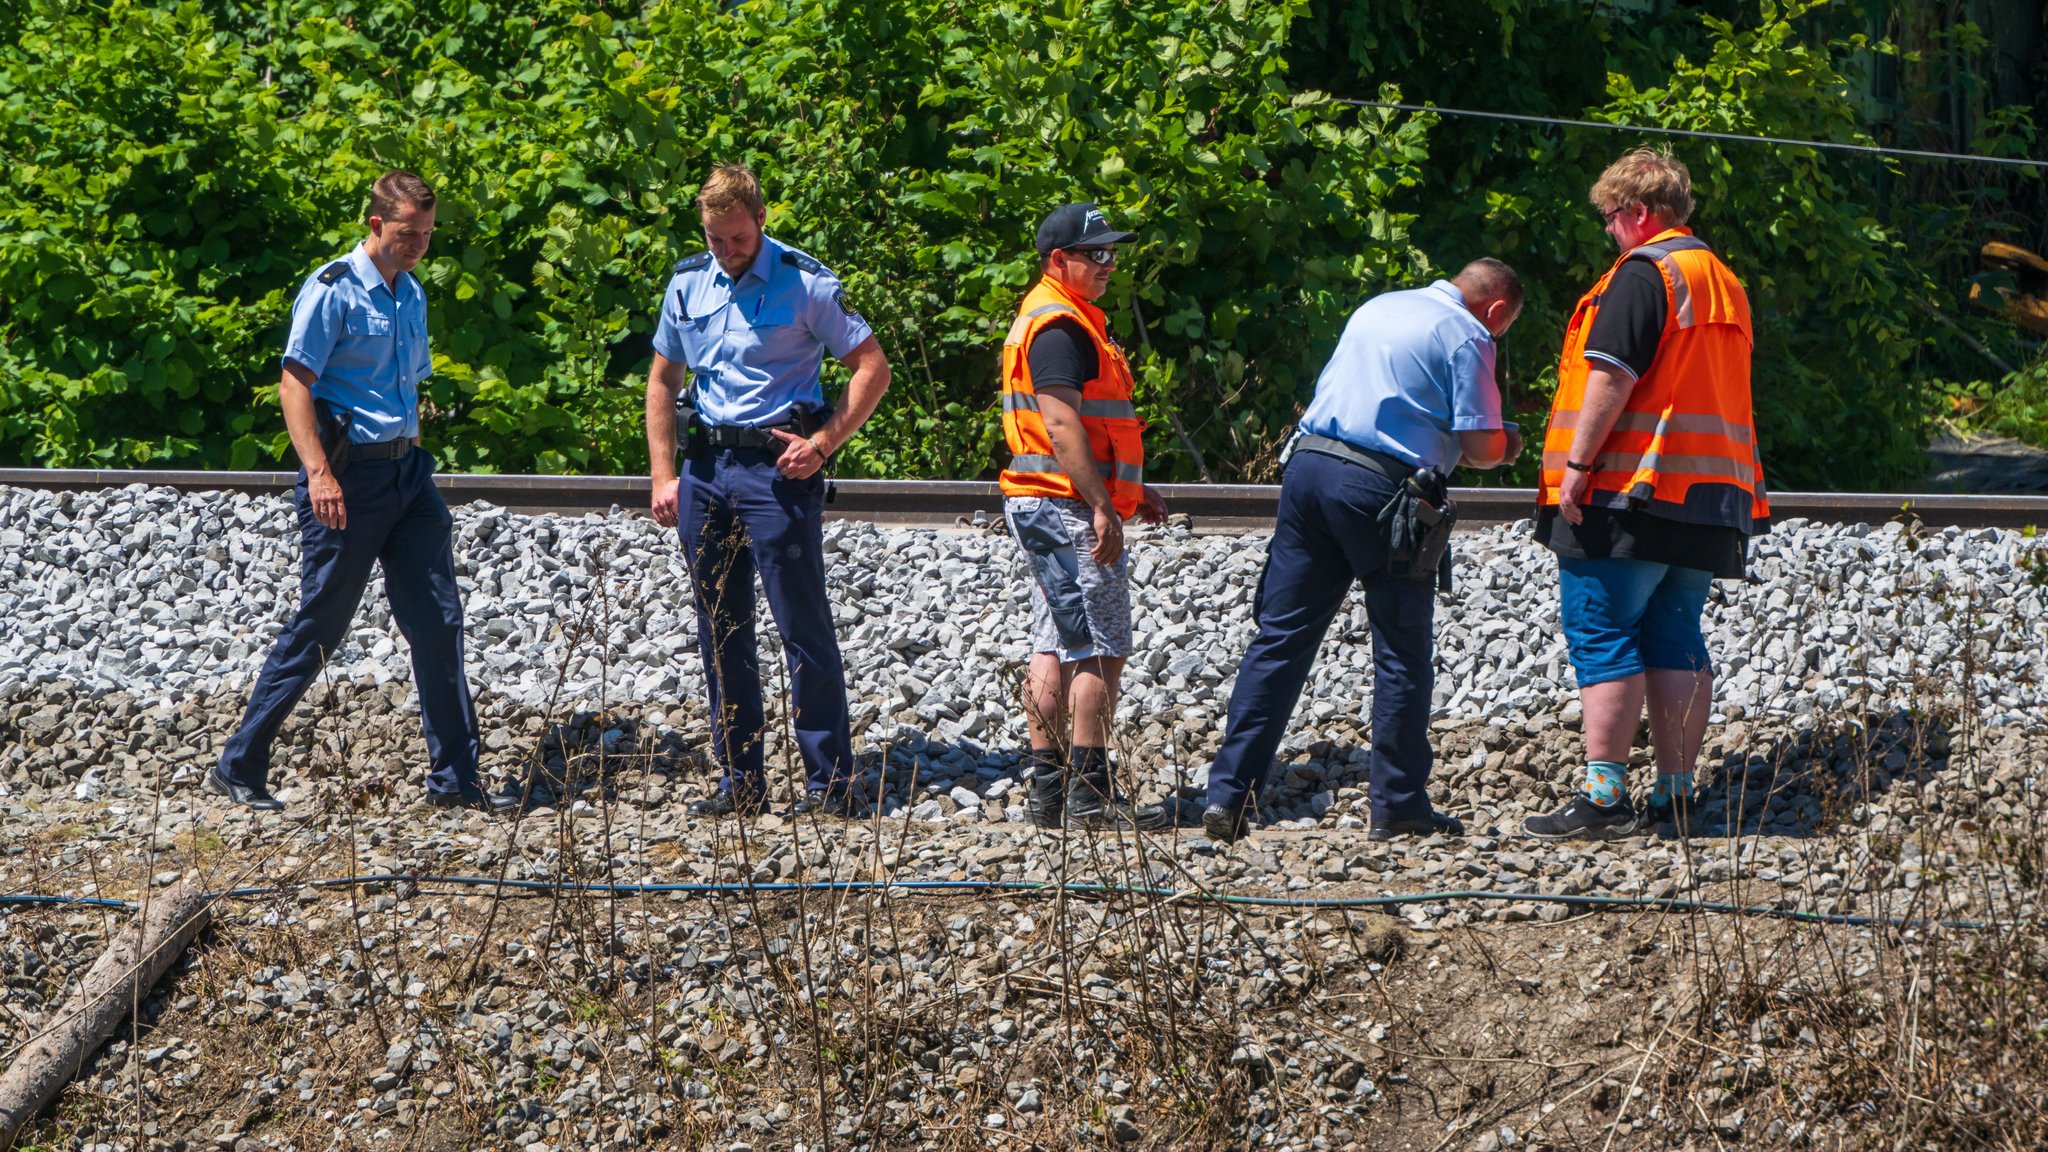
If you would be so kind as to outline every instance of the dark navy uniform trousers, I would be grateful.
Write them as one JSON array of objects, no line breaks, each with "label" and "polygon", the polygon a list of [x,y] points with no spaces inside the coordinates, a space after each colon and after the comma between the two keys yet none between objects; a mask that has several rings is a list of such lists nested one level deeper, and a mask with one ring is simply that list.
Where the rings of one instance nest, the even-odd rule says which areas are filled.
[{"label": "dark navy uniform trousers", "polygon": [[1430,812],[1426,789],[1431,763],[1428,730],[1433,685],[1434,578],[1385,579],[1386,545],[1375,518],[1394,493],[1396,482],[1365,466],[1303,450],[1292,455],[1284,477],[1277,523],[1255,606],[1258,630],[1242,661],[1229,706],[1226,736],[1210,775],[1206,802],[1239,814],[1266,779],[1327,628],[1355,582],[1364,579],[1376,670],[1371,710],[1370,800],[1373,821],[1420,819]]},{"label": "dark navy uniform trousers", "polygon": [[682,466],[678,496],[678,532],[692,573],[699,643],[708,681],[714,756],[724,771],[721,789],[764,790],[763,691],[757,651],[755,580],[757,573],[785,648],[796,742],[808,769],[808,790],[835,789],[849,785],[854,778],[844,669],[827,594],[822,545],[822,514],[826,482],[821,473],[800,481],[784,478],[775,467],[778,449],[735,448],[710,451]]},{"label": "dark navy uniform trousers", "polygon": [[431,766],[428,788],[448,792],[478,780],[479,731],[464,670],[463,614],[453,561],[450,511],[432,482],[433,466],[429,454],[415,450],[399,460],[354,461],[341,476],[347,528],[337,531],[322,525],[314,515],[303,469],[294,492],[302,545],[300,608],[280,636],[260,675],[240,727],[224,749],[219,772],[230,781],[252,786],[264,784],[270,767],[270,747],[287,716],[344,639],[375,564],[381,561],[392,614],[409,645],[423,713],[423,728]]}]

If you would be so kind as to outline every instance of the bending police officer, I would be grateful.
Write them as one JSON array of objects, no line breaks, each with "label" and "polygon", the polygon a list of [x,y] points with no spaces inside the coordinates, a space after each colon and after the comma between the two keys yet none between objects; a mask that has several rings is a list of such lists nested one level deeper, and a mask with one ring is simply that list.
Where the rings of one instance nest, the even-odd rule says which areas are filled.
[{"label": "bending police officer", "polygon": [[[742,164],[715,167],[696,198],[708,250],[677,263],[661,302],[645,406],[656,521],[677,528],[692,574],[700,651],[708,678],[714,757],[724,771],[716,794],[696,807],[706,815],[753,815],[766,797],[763,749],[764,708],[755,634],[755,577],[759,576],[783,643],[791,681],[796,741],[809,773],[797,810],[858,817],[866,802],[857,794],[843,665],[827,597],[822,540],[825,463],[869,418],[889,383],[889,364],[869,325],[848,301],[836,275],[812,257],[764,235],[765,206],[756,176]],[[843,405],[835,411],[825,405],[820,376],[823,354],[828,351],[852,370]],[[685,393],[693,377],[693,417],[679,429],[678,401]],[[679,431],[688,439],[683,468],[676,469]]]},{"label": "bending police officer", "polygon": [[430,764],[426,797],[431,804],[499,811],[516,805],[513,796],[488,794],[479,783],[477,723],[464,668],[463,613],[452,554],[452,517],[432,480],[433,460],[419,448],[419,387],[430,371],[424,294],[412,271],[427,250],[435,219],[435,194],[418,176],[394,170],[374,182],[367,220],[370,234],[356,249],[305,280],[294,303],[280,386],[282,415],[302,465],[294,492],[302,544],[300,606],[266,660],[241,723],[206,782],[210,790],[259,811],[283,808],[268,788],[272,743],[290,711],[343,639],[375,564],[381,563],[393,616],[410,647]]},{"label": "bending police officer", "polygon": [[1519,431],[1504,422],[1495,373],[1495,342],[1519,316],[1523,295],[1520,280],[1506,264],[1485,258],[1469,264],[1452,280],[1372,297],[1353,314],[1318,382],[1284,474],[1278,517],[1255,607],[1258,630],[1242,661],[1229,705],[1226,736],[1210,774],[1203,824],[1210,838],[1227,844],[1246,835],[1248,806],[1267,776],[1325,632],[1355,582],[1364,582],[1374,658],[1369,779],[1373,840],[1407,834],[1464,833],[1460,821],[1432,809],[1426,793],[1432,755],[1427,736],[1433,685],[1434,570],[1401,579],[1390,575],[1390,547],[1381,514],[1420,468],[1443,476],[1459,463],[1484,469],[1513,461],[1522,449]]}]

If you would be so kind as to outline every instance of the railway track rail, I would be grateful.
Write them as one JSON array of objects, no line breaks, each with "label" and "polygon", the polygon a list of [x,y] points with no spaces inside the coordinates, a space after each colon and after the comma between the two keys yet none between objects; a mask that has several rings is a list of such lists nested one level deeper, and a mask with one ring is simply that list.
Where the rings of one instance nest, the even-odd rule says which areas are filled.
[{"label": "railway track rail", "polygon": [[[1905,493],[1827,493],[1787,492],[1771,494],[1774,516],[1840,523],[1880,523],[1911,516],[1930,527],[2048,527],[2048,495]],[[614,506],[644,514],[648,503],[649,481],[642,477],[455,474],[435,478],[451,504],[487,501],[523,513],[604,513]],[[978,513],[994,518],[1000,511],[1000,496],[994,482],[837,480],[828,517],[908,524],[950,524]],[[294,484],[293,472],[0,469],[0,486],[59,491],[89,491],[138,484],[192,491],[281,492]],[[1277,506],[1277,485],[1160,485],[1171,511],[1190,514],[1198,530],[1239,531],[1270,526]],[[1533,489],[1454,489],[1463,523],[1501,523],[1528,517],[1535,501]]]}]

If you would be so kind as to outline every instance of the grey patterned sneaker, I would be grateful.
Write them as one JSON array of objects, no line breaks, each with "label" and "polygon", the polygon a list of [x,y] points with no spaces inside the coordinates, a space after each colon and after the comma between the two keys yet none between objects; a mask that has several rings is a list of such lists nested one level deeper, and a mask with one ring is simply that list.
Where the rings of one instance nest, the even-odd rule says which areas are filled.
[{"label": "grey patterned sneaker", "polygon": [[1599,839],[1631,834],[1637,830],[1639,822],[1638,812],[1624,798],[1607,807],[1597,804],[1584,791],[1575,791],[1568,802],[1554,813],[1527,817],[1522,826],[1524,834],[1538,839],[1555,840],[1580,838]]}]

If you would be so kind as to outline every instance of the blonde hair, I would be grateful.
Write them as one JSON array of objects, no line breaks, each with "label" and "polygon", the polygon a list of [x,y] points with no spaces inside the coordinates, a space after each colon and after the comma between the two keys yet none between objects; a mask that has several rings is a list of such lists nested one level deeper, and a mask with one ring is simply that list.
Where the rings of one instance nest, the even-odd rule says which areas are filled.
[{"label": "blonde hair", "polygon": [[1667,151],[1648,147],[1638,147],[1623,155],[1603,172],[1590,191],[1589,198],[1595,208],[1603,211],[1640,205],[1660,220],[1673,225],[1685,224],[1694,209],[1690,176],[1686,166]]},{"label": "blonde hair", "polygon": [[696,196],[696,204],[702,214],[708,216],[720,215],[742,208],[757,217],[764,211],[764,203],[758,179],[750,168],[743,164],[716,165]]}]

